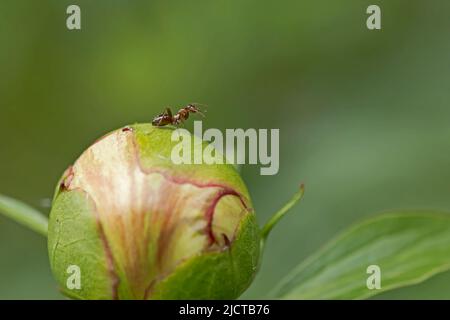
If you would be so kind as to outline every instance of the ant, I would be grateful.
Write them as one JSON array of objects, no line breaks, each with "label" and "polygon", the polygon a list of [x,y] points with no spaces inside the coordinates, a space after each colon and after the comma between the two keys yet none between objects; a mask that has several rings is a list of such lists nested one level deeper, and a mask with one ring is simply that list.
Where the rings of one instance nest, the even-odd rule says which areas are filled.
[{"label": "ant", "polygon": [[204,117],[204,114],[200,110],[195,104],[188,104],[186,107],[179,109],[175,115],[172,115],[172,112],[170,108],[166,108],[164,112],[155,117],[152,121],[152,126],[160,126],[158,127],[169,125],[169,124],[174,125],[178,125],[182,123],[189,118],[189,113],[198,113]]}]

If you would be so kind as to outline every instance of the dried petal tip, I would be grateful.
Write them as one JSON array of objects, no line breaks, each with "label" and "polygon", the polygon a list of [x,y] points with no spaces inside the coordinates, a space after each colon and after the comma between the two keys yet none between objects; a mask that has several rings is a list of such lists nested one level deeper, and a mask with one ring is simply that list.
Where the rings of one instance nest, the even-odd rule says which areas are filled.
[{"label": "dried petal tip", "polygon": [[60,183],[60,188],[61,190],[65,190],[69,189],[71,183],[73,179],[74,174],[73,170],[73,166],[69,166],[64,173]]},{"label": "dried petal tip", "polygon": [[134,130],[132,128],[127,126],[127,127],[122,128],[122,132],[131,132]]}]

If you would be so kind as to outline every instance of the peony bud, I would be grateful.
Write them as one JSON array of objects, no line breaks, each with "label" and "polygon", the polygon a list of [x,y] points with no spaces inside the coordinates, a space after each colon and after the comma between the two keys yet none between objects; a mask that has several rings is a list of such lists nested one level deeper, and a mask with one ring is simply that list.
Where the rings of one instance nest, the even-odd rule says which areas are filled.
[{"label": "peony bud", "polygon": [[[258,264],[260,245],[260,236],[248,191],[236,170],[230,165],[187,164],[175,165],[170,159],[172,147],[176,144],[171,141],[172,128],[154,128],[149,124],[138,124],[111,132],[90,146],[65,173],[57,188],[49,220],[48,239],[49,256],[52,270],[64,293],[73,298],[88,299],[233,299],[238,297],[251,283]],[[68,286],[71,265],[79,268],[79,287]]]}]

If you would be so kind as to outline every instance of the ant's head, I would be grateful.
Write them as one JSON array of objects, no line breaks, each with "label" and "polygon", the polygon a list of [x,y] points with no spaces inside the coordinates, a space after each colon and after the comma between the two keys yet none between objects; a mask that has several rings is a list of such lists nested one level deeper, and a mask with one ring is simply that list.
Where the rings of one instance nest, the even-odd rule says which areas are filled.
[{"label": "ant's head", "polygon": [[186,109],[193,113],[198,113],[203,116],[205,116],[204,114],[205,110],[201,110],[199,107],[199,104],[198,104],[191,103],[186,106]]}]

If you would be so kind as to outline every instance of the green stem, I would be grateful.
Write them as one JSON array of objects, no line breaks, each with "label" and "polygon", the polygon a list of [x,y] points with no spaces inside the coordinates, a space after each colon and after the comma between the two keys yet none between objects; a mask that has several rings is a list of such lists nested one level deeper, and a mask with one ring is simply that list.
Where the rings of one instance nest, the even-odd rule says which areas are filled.
[{"label": "green stem", "polygon": [[264,226],[261,231],[262,240],[265,241],[273,228],[284,216],[303,196],[304,194],[304,186],[305,185],[301,184],[299,189],[289,201],[280,209],[274,214]]},{"label": "green stem", "polygon": [[46,237],[47,235],[48,223],[48,219],[40,212],[22,202],[17,200],[0,194],[0,213],[40,234]]}]

